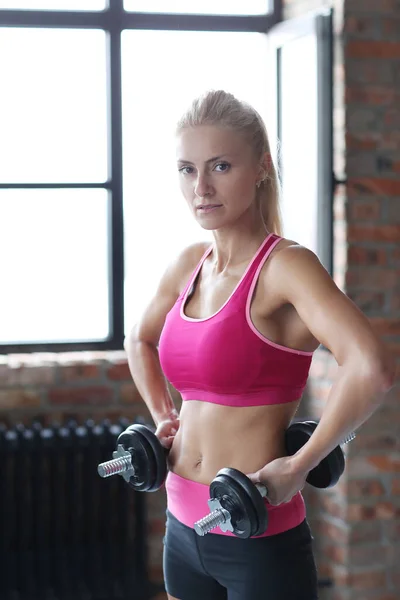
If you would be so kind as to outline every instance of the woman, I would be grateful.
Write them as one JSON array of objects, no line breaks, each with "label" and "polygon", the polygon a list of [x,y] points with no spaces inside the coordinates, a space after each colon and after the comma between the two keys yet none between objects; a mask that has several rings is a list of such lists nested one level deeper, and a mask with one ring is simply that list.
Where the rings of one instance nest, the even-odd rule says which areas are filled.
[{"label": "woman", "polygon": [[[360,426],[377,408],[394,379],[393,362],[361,312],[339,289],[311,251],[280,236],[277,175],[272,160],[265,126],[256,110],[223,91],[214,91],[196,100],[177,126],[177,160],[181,189],[192,213],[202,228],[213,231],[214,243],[197,243],[183,250],[166,271],[153,300],[125,342],[132,376],[155,422],[157,436],[170,451],[166,487],[168,502],[164,558],[166,588],[169,600],[259,600],[312,600],[317,598],[317,580],[311,536],[301,491],[308,473],[351,431]],[[217,528],[202,538],[193,529],[194,522],[208,513],[209,484],[222,467],[233,467],[268,486],[268,526],[265,534],[244,540]],[[331,350],[339,365],[338,373],[319,424],[311,439],[295,456],[285,457],[284,433],[296,413],[306,382],[313,353],[321,343]],[[166,386],[166,378],[180,391],[183,401],[179,416]]]}]

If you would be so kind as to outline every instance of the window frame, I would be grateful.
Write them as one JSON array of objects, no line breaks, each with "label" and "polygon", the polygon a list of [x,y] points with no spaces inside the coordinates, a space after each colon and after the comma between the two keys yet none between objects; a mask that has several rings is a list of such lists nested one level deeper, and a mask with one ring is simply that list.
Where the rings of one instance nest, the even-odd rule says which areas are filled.
[{"label": "window frame", "polygon": [[[334,245],[333,227],[334,223],[333,212],[333,201],[335,188],[337,181],[334,173],[333,96],[334,43],[333,36],[333,8],[321,9],[308,13],[304,16],[285,21],[277,25],[269,37],[272,80],[276,82],[272,94],[271,102],[274,109],[274,118],[272,122],[276,124],[276,131],[270,131],[278,141],[282,139],[282,113],[281,100],[282,96],[281,75],[281,51],[285,44],[307,35],[315,35],[317,52],[316,75],[317,99],[317,163],[316,167],[317,179],[317,255],[329,274],[333,277],[333,263]],[[282,167],[283,148],[277,158],[283,184],[285,176]]]},{"label": "window frame", "polygon": [[124,242],[123,195],[122,112],[121,35],[124,30],[160,30],[234,32],[255,32],[267,34],[278,23],[282,20],[282,0],[265,0],[270,12],[263,15],[212,15],[129,12],[124,9],[123,0],[108,0],[108,5],[103,11],[29,10],[0,9],[0,28],[18,27],[35,28],[58,28],[101,29],[107,33],[107,104],[108,142],[108,180],[101,183],[12,183],[0,183],[0,189],[106,189],[110,196],[109,232],[109,271],[112,275],[109,289],[110,293],[110,337],[103,341],[95,341],[42,343],[0,344],[0,354],[43,352],[55,352],[97,350],[119,350],[123,348],[124,334]]}]

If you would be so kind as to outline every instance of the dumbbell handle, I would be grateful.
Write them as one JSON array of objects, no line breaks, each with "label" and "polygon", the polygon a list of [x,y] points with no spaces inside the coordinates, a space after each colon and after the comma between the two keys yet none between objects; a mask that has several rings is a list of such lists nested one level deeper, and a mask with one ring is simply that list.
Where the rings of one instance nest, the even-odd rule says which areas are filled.
[{"label": "dumbbell handle", "polygon": [[117,474],[121,474],[128,482],[130,478],[135,475],[135,470],[132,463],[132,455],[130,451],[124,449],[122,445],[118,445],[117,450],[113,452],[113,459],[99,464],[97,469],[100,476],[104,478]]},{"label": "dumbbell handle", "polygon": [[[221,506],[218,500],[211,498],[210,502],[219,504],[218,508],[214,509],[206,516],[195,523],[194,528],[197,534],[201,536],[205,535],[215,528],[222,525],[227,524],[226,529],[232,531],[231,524],[231,516],[230,512]],[[263,498],[268,495],[268,489],[264,484],[256,483],[255,486]]]}]

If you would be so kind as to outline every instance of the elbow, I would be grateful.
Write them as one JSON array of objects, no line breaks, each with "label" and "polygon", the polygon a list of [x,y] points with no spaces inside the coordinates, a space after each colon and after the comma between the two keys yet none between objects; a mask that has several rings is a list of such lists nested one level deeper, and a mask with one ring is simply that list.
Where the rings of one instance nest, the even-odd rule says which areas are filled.
[{"label": "elbow", "polygon": [[372,385],[378,394],[385,394],[394,386],[396,378],[396,363],[393,356],[385,348],[379,355],[368,360],[365,371],[368,380]]}]

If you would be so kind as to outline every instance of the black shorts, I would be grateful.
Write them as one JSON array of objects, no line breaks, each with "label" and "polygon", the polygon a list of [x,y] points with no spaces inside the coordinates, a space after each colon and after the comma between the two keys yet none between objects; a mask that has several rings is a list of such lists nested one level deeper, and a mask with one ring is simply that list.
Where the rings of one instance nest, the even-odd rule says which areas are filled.
[{"label": "black shorts", "polygon": [[313,554],[312,537],[307,520],[285,532],[267,537],[246,539],[210,533],[202,537],[197,535],[193,529],[183,524],[167,510],[167,520],[163,560],[166,593],[180,600],[318,600],[317,572]]}]

